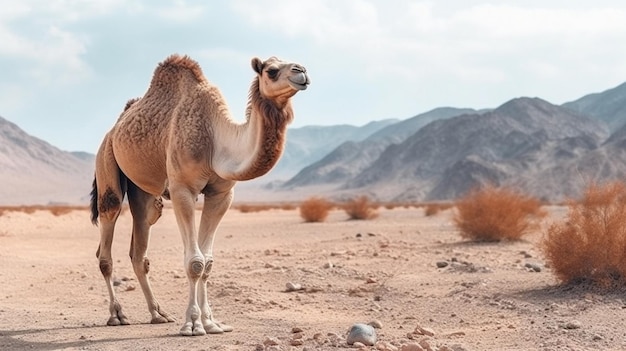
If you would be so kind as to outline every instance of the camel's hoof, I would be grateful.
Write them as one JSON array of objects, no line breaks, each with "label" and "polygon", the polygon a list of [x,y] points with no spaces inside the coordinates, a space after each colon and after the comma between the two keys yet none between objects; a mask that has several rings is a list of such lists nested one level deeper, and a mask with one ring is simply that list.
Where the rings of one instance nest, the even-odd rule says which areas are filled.
[{"label": "camel's hoof", "polygon": [[204,328],[201,324],[197,323],[192,324],[191,322],[187,322],[181,329],[179,333],[183,336],[199,336],[206,335],[206,332]]},{"label": "camel's hoof", "polygon": [[127,318],[123,316],[119,317],[115,316],[111,316],[107,322],[107,325],[110,326],[129,325],[130,325],[130,323]]},{"label": "camel's hoof", "polygon": [[176,320],[168,316],[163,316],[159,315],[161,316],[153,317],[151,320],[151,324],[160,324],[164,323],[173,322]]},{"label": "camel's hoof", "polygon": [[214,323],[208,323],[204,325],[204,327],[205,331],[209,334],[220,334],[224,333],[224,330]]},{"label": "camel's hoof", "polygon": [[229,325],[220,323],[217,323],[218,327],[222,329],[220,330],[223,330],[223,332],[231,332],[233,331],[233,327]]}]

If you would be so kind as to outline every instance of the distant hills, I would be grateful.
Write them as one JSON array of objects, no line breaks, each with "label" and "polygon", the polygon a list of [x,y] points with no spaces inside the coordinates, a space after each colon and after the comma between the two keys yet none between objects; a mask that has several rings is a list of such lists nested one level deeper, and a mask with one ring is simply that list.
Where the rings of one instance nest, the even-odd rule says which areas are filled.
[{"label": "distant hills", "polygon": [[73,153],[60,150],[44,141],[29,135],[16,125],[0,117],[0,205],[46,204],[53,203],[87,203],[93,177],[94,163],[94,155],[82,152]]},{"label": "distant hills", "polygon": [[[425,201],[453,199],[482,184],[508,185],[548,201],[560,201],[566,198],[578,196],[583,188],[591,181],[626,179],[626,83],[615,88],[585,96],[577,100],[558,106],[538,98],[515,98],[492,111],[438,109],[386,127],[361,142],[345,142],[319,161],[305,168],[281,186],[283,192],[315,193],[310,188],[324,184],[325,195],[339,199],[361,194],[388,201]],[[429,122],[412,128],[407,126],[420,120]]]},{"label": "distant hills", "polygon": [[[364,194],[378,200],[391,201],[428,201],[453,199],[482,184],[508,185],[547,201],[558,201],[579,195],[582,189],[591,181],[626,179],[626,83],[603,92],[590,94],[559,106],[539,98],[515,98],[492,110],[443,107],[403,120],[376,121],[360,127],[347,125],[325,126],[311,126],[289,129],[284,157],[269,174],[257,180],[237,184],[236,201],[267,201],[300,200],[313,195],[322,196],[338,200]],[[66,152],[27,134],[14,124],[0,117],[0,204],[22,204],[60,202],[87,204],[93,173],[94,154]]]}]

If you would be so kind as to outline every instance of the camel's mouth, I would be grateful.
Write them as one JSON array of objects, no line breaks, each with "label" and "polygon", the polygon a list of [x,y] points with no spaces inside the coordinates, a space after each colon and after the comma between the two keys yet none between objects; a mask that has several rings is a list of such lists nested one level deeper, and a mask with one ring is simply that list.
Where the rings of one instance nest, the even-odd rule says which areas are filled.
[{"label": "camel's mouth", "polygon": [[294,89],[299,90],[303,90],[307,89],[308,85],[310,84],[310,80],[307,74],[303,72],[300,72],[296,74],[287,78],[290,84]]}]

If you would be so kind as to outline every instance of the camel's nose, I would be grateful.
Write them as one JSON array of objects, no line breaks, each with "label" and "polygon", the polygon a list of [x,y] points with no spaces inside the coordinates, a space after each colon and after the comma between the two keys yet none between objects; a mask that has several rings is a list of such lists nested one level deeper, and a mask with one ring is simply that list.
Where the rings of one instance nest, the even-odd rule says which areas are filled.
[{"label": "camel's nose", "polygon": [[298,64],[293,64],[291,68],[292,73],[293,72],[300,73],[306,73],[306,68]]}]

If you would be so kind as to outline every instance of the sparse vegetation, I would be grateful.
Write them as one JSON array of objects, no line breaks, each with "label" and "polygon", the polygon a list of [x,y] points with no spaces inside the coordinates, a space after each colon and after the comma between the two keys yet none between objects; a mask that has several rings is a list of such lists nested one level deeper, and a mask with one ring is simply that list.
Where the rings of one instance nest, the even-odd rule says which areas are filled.
[{"label": "sparse vegetation", "polygon": [[38,211],[48,211],[55,216],[58,216],[69,213],[75,210],[87,210],[86,206],[60,205],[24,205],[20,206],[4,206],[0,207],[0,216],[7,213],[12,212],[20,212],[28,214],[32,214]]},{"label": "sparse vegetation", "polygon": [[569,212],[563,222],[552,224],[548,229],[541,246],[546,257],[559,281],[566,284],[571,283],[588,282],[605,287],[622,286],[626,283],[626,184],[619,182],[602,185],[592,185],[587,188],[581,201],[569,201]]},{"label": "sparse vegetation", "polygon": [[[242,213],[251,213],[271,210],[274,209],[288,210],[292,210],[296,209],[296,205],[292,203],[267,203],[253,204],[239,203],[241,204],[236,204],[232,206],[232,208],[238,210]],[[202,207],[200,206],[197,208],[202,209]]]},{"label": "sparse vegetation", "polygon": [[372,203],[367,196],[360,196],[344,204],[343,208],[348,215],[350,219],[359,220],[366,220],[376,218],[378,215],[377,209],[378,205]]},{"label": "sparse vegetation", "polygon": [[317,197],[313,197],[303,201],[300,205],[300,215],[304,220],[306,222],[321,222],[325,221],[328,215],[330,210],[333,206],[330,202],[322,198]]},{"label": "sparse vegetation", "polygon": [[533,229],[537,228],[538,220],[547,214],[541,210],[541,205],[538,200],[518,193],[508,188],[500,188],[489,185],[481,189],[474,190],[464,197],[455,202],[456,210],[454,222],[463,238],[481,241],[517,240]]},{"label": "sparse vegetation", "polygon": [[424,215],[428,217],[429,216],[433,216],[437,214],[442,211],[446,210],[454,206],[450,203],[429,203],[424,206]]}]

